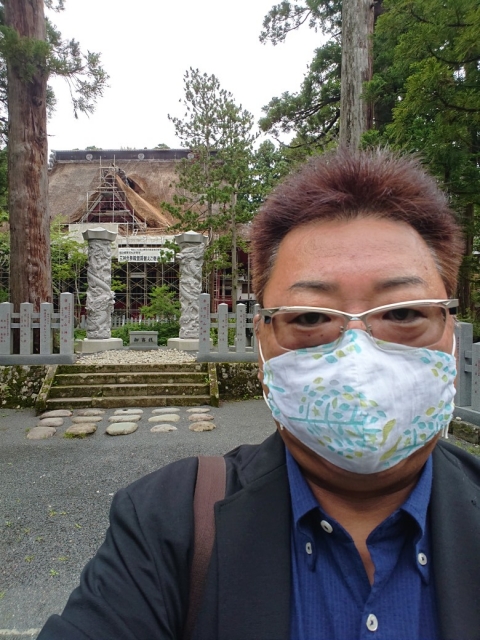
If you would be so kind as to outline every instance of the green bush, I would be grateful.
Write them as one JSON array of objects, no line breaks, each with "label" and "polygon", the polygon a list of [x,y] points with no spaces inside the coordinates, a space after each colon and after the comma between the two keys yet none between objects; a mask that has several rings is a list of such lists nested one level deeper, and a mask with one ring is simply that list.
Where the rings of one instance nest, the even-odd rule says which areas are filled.
[{"label": "green bush", "polygon": [[149,318],[159,318],[164,321],[173,322],[178,321],[181,315],[180,304],[177,298],[178,294],[175,292],[170,290],[167,285],[155,286],[150,293],[150,304],[141,307],[140,311],[143,316]]},{"label": "green bush", "polygon": [[135,324],[133,323],[128,323],[121,327],[111,331],[111,336],[115,338],[121,338],[125,347],[129,344],[129,331],[158,331],[158,345],[166,345],[169,338],[178,337],[179,333],[179,322],[157,322],[152,324],[142,323]]},{"label": "green bush", "polygon": [[[228,345],[234,345],[235,343],[236,331],[236,327],[228,328]],[[218,330],[215,326],[211,326],[210,331],[210,338],[212,339],[214,347],[218,345]],[[235,323],[237,321],[233,318],[229,318],[229,324]]]}]

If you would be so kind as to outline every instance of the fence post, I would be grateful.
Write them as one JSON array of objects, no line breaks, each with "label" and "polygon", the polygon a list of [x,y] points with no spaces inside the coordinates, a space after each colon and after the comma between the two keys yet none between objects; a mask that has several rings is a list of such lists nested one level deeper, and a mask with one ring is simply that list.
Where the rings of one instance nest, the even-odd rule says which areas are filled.
[{"label": "fence post", "polygon": [[456,406],[461,407],[469,407],[472,403],[472,386],[473,382],[472,361],[473,329],[473,324],[462,322],[457,322],[455,329],[455,334],[457,342],[458,367],[457,382],[457,391],[455,399]]},{"label": "fence post", "polygon": [[228,353],[229,349],[228,340],[228,329],[229,325],[228,318],[228,305],[224,303],[218,304],[218,315],[217,319],[218,331],[218,353]]},{"label": "fence post", "polygon": [[199,295],[199,354],[210,354],[210,328],[211,324],[210,319],[210,295],[205,293]]},{"label": "fence post", "polygon": [[40,308],[40,355],[52,354],[53,352],[52,330],[51,323],[52,325],[53,303],[41,303]]},{"label": "fence post", "polygon": [[237,304],[236,315],[236,341],[235,341],[237,353],[246,353],[246,308],[244,304]]},{"label": "fence post", "polygon": [[13,348],[13,337],[11,325],[12,321],[13,307],[12,303],[5,302],[0,304],[0,355],[11,355]]},{"label": "fence post", "polygon": [[261,306],[262,305],[256,304],[255,303],[253,310],[253,316],[252,320],[253,328],[253,337],[252,344],[254,353],[258,353],[258,344],[257,335],[255,331],[255,322],[254,324],[255,316],[260,312]]},{"label": "fence post", "polygon": [[74,354],[74,329],[73,294],[69,293],[60,293],[60,354]]},{"label": "fence post", "polygon": [[20,303],[20,355],[31,355],[33,352],[33,338],[32,327],[33,321],[32,317],[33,313],[33,303]]}]

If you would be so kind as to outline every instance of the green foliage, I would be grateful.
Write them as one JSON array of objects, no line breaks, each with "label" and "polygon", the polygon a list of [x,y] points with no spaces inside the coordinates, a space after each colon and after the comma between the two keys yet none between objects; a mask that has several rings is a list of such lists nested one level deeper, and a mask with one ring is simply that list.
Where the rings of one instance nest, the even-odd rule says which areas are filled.
[{"label": "green foliage", "polygon": [[[78,42],[73,39],[63,40],[61,34],[47,17],[46,22],[46,41],[21,36],[13,29],[5,25],[4,18],[3,2],[0,0],[0,136],[6,141],[8,137],[7,100],[7,63],[16,69],[22,79],[28,83],[35,76],[60,76],[65,78],[68,83],[75,118],[80,113],[93,113],[97,99],[102,96],[108,82],[108,75],[102,67],[99,54],[89,51],[83,53]],[[50,10],[59,11],[64,10],[64,0],[50,1],[44,3]],[[47,108],[51,113],[55,104],[55,96],[49,87],[47,93]]]},{"label": "green foliage", "polygon": [[158,318],[170,322],[177,321],[180,317],[180,302],[176,299],[177,295],[176,292],[170,290],[167,285],[155,286],[150,293],[150,304],[141,307],[140,311],[142,315],[148,318]]},{"label": "green foliage", "polygon": [[342,4],[341,0],[303,0],[298,4],[286,0],[282,0],[279,4],[275,5],[264,18],[262,31],[260,37],[261,42],[271,41],[274,45],[284,41],[288,33],[305,24],[325,34],[333,35],[339,31],[341,24],[341,12]]},{"label": "green foliage", "polygon": [[277,138],[282,134],[294,134],[289,146],[292,150],[293,159],[301,161],[317,149],[324,150],[334,144],[338,135],[340,90],[341,48],[341,16],[342,4],[341,0],[302,0],[297,3],[284,0],[272,8],[264,19],[260,40],[265,43],[269,41],[275,45],[284,41],[288,33],[299,28],[304,24],[331,37],[326,43],[315,50],[314,56],[298,92],[285,92],[279,97],[274,97],[263,109],[264,115],[260,121],[261,129]]},{"label": "green foliage", "polygon": [[317,49],[300,88],[297,93],[284,92],[280,98],[275,97],[262,109],[265,115],[260,120],[260,128],[277,138],[282,134],[295,134],[289,146],[294,149],[304,147],[307,154],[316,148],[324,150],[337,140],[339,121],[340,89],[341,47],[337,40],[332,40]]},{"label": "green foliage", "polygon": [[383,143],[401,150],[419,154],[447,192],[462,221],[466,239],[466,257],[462,266],[459,296],[462,313],[475,316],[473,295],[477,286],[478,265],[471,257],[475,239],[479,232],[478,214],[480,206],[480,13],[477,0],[384,0],[385,13],[379,17],[375,37],[375,52],[374,75],[371,82],[367,84],[365,95],[375,103],[377,130],[375,136],[369,131],[364,138],[364,144]]},{"label": "green foliage", "polygon": [[[250,196],[253,188],[251,170],[253,159],[253,143],[256,137],[252,132],[253,115],[235,103],[232,94],[221,87],[218,78],[202,73],[197,69],[190,68],[184,75],[184,100],[185,113],[183,118],[168,116],[174,125],[176,135],[184,146],[191,150],[190,157],[179,163],[177,171],[177,190],[173,204],[163,203],[163,207],[169,211],[178,221],[176,228],[186,231],[192,229],[201,232],[207,232],[210,242],[205,258],[205,271],[209,272],[214,262],[232,265],[232,277],[234,282],[238,274],[235,263],[230,263],[230,256],[235,262],[238,243],[237,236],[238,225],[250,222],[254,213],[253,201]],[[224,237],[230,238],[226,243]]]},{"label": "green foliage", "polygon": [[0,56],[10,64],[16,71],[21,79],[26,83],[31,82],[40,69],[47,73],[48,59],[50,52],[50,45],[45,41],[20,36],[17,31],[2,24],[0,27]]},{"label": "green foliage", "polygon": [[147,323],[125,324],[122,328],[112,329],[111,336],[115,338],[121,338],[126,347],[129,343],[129,331],[158,331],[158,345],[166,345],[169,338],[178,337],[180,328],[178,322],[156,322],[158,323],[146,324]]},{"label": "green foliage", "polygon": [[[235,345],[236,330],[235,326],[228,329],[228,345]],[[215,326],[211,326],[210,331],[210,337],[212,340],[214,346],[218,346],[218,330]],[[229,324],[235,323],[235,319],[231,318],[229,320]]]},{"label": "green foliage", "polygon": [[214,75],[201,74],[199,70],[190,68],[184,75],[184,105],[186,110],[183,119],[168,116],[174,125],[176,135],[185,147],[191,149],[191,157],[178,164],[178,188],[173,207],[163,204],[179,221],[178,227],[185,230],[193,228],[199,231],[221,231],[232,222],[247,222],[251,217],[251,212],[245,210],[244,201],[239,202],[238,195],[248,191],[249,165],[252,158],[252,147],[255,137],[251,132],[253,125],[253,116],[234,102],[232,94],[221,88],[219,81]]},{"label": "green foliage", "polygon": [[76,328],[74,330],[74,339],[77,340],[82,340],[86,338],[86,329]]},{"label": "green foliage", "polygon": [[88,256],[85,242],[78,243],[65,228],[65,222],[60,216],[52,222],[50,233],[51,247],[52,277],[52,284],[54,293],[57,294],[70,291],[75,293],[76,297],[76,304],[81,305],[86,295],[85,281],[81,277],[83,272],[86,267]]}]

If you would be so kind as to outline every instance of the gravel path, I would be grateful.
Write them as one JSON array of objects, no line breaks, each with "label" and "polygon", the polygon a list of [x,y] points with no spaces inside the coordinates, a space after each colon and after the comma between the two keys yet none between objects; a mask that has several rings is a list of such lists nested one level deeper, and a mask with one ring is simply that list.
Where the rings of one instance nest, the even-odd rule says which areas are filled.
[{"label": "gravel path", "polygon": [[131,350],[127,348],[116,350],[109,350],[97,354],[83,355],[77,359],[77,364],[157,364],[162,363],[173,364],[195,362],[197,356],[189,353],[164,347],[161,347],[157,350]]}]

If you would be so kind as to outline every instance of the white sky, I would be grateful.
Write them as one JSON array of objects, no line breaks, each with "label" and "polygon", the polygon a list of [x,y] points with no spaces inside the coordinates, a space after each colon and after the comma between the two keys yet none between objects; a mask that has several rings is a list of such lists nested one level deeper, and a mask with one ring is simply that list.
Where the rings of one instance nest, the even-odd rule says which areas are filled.
[{"label": "white sky", "polygon": [[304,25],[299,31],[290,33],[285,43],[275,46],[258,42],[263,18],[278,0],[176,0],[67,0],[65,12],[49,15],[64,37],[74,38],[80,42],[82,49],[101,53],[103,66],[110,76],[109,87],[98,103],[94,114],[89,117],[82,115],[75,121],[66,82],[58,78],[50,81],[57,97],[57,107],[48,127],[50,149],[60,150],[78,148],[94,145],[104,149],[125,147],[150,148],[164,142],[173,148],[181,146],[174,134],[174,129],[166,114],[183,116],[183,108],[179,101],[183,98],[183,74],[191,66],[209,74],[215,74],[223,87],[232,93],[236,102],[254,114],[256,121],[262,114],[261,109],[275,96],[298,90],[304,75],[322,36]]}]

